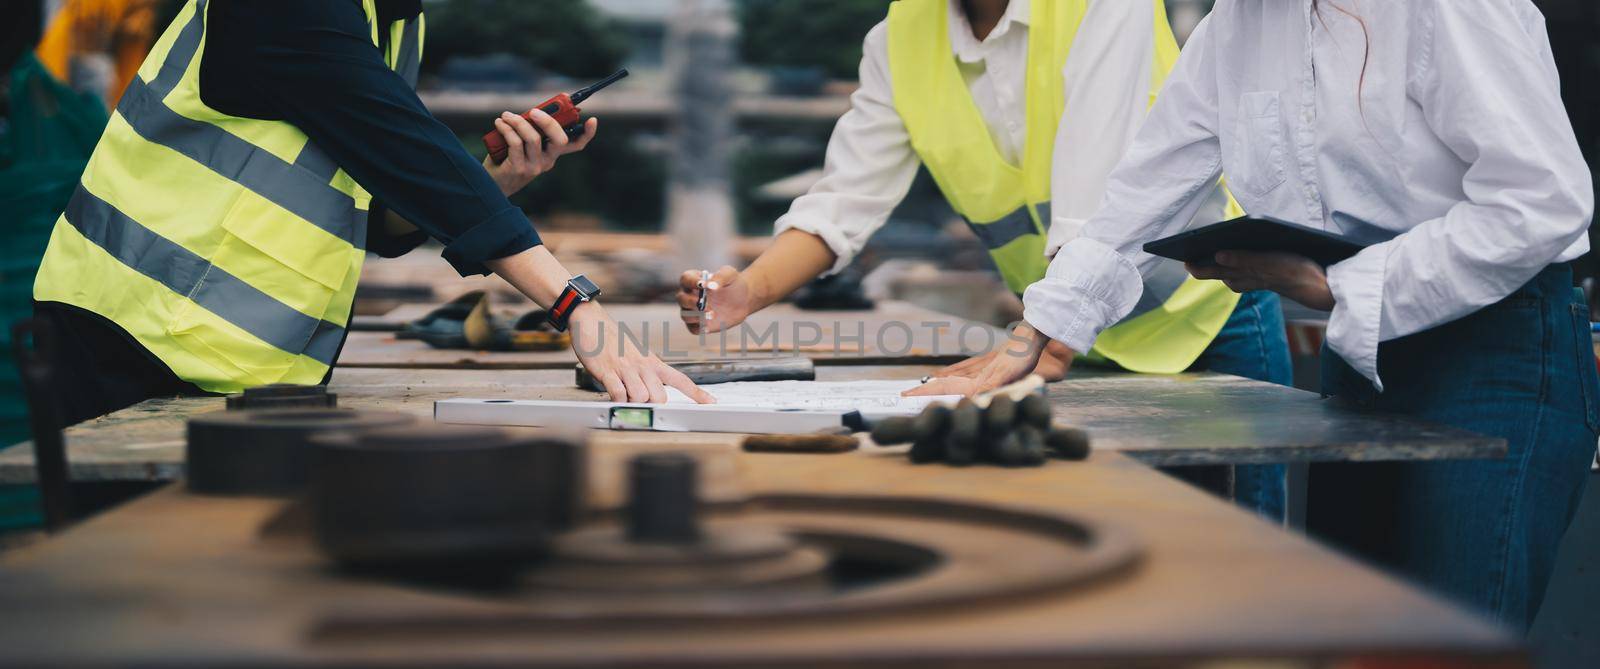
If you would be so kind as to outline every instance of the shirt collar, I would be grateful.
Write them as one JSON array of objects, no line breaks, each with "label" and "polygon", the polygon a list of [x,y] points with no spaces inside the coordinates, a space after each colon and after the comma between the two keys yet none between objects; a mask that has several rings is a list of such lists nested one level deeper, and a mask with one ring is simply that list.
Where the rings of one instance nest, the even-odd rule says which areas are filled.
[{"label": "shirt collar", "polygon": [[948,6],[949,16],[950,37],[953,50],[959,60],[970,63],[983,60],[987,55],[988,49],[998,42],[1013,29],[1019,27],[1024,28],[1029,25],[1031,13],[1031,0],[1011,0],[1005,13],[992,32],[981,42],[975,37],[970,23],[962,7],[961,0],[949,0]]}]

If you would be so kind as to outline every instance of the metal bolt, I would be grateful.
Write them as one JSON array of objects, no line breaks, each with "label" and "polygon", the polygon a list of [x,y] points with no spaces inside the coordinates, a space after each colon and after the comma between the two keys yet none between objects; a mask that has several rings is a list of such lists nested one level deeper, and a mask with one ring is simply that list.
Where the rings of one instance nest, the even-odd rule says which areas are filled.
[{"label": "metal bolt", "polygon": [[630,499],[628,509],[628,539],[636,543],[686,544],[698,541],[702,537],[697,515],[698,462],[691,456],[680,453],[661,453],[637,456],[630,461]]}]

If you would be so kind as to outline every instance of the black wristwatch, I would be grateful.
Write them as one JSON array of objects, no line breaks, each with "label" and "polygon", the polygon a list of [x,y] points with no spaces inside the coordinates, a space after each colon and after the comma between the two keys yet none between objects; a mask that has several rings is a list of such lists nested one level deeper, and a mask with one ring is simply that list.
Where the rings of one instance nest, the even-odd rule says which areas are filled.
[{"label": "black wristwatch", "polygon": [[601,295],[601,289],[585,276],[580,274],[570,279],[565,288],[555,301],[554,305],[549,310],[548,319],[551,325],[559,331],[564,332],[568,330],[571,315],[579,305],[592,301]]}]

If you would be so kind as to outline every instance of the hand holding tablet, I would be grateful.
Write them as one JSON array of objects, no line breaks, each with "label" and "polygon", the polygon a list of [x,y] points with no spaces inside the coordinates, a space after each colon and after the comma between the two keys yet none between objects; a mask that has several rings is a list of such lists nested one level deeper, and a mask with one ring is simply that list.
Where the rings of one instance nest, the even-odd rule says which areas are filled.
[{"label": "hand holding tablet", "polygon": [[1253,217],[1247,216],[1209,225],[1145,244],[1143,250],[1151,254],[1197,265],[1213,264],[1217,253],[1224,251],[1252,251],[1292,253],[1306,257],[1326,267],[1350,258],[1363,249],[1365,245],[1343,236],[1267,217]]}]

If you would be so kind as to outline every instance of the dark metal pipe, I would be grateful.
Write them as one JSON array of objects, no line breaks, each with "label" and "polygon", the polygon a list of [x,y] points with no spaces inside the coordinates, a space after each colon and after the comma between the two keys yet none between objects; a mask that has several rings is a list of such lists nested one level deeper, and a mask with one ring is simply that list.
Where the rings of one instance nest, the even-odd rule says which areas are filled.
[{"label": "dark metal pipe", "polygon": [[697,517],[698,463],[692,456],[681,453],[656,453],[637,456],[630,461],[630,497],[627,508],[629,540],[636,543],[691,544],[700,540],[702,533]]},{"label": "dark metal pipe", "polygon": [[73,518],[69,471],[63,437],[56,414],[52,388],[54,372],[49,363],[49,353],[54,341],[50,324],[42,320],[28,319],[13,324],[11,329],[13,354],[29,409],[37,476],[46,530],[54,532],[65,527]]}]

